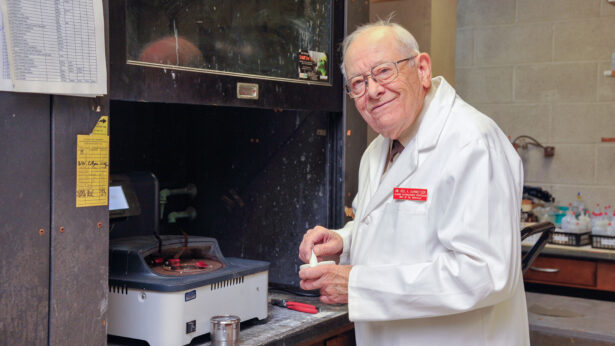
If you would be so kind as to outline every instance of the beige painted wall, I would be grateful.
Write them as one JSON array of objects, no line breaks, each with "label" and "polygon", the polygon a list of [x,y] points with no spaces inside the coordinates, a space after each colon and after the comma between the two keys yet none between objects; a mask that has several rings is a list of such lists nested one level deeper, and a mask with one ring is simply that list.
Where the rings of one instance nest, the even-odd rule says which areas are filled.
[{"label": "beige painted wall", "polygon": [[512,140],[520,135],[529,135],[546,145],[553,145],[556,149],[554,158],[544,158],[540,149],[520,150],[524,165],[526,184],[540,186],[553,193],[558,204],[566,205],[574,200],[577,192],[581,192],[587,206],[592,207],[597,203],[615,205],[615,143],[602,143],[601,137],[615,137],[615,77],[603,77],[603,71],[610,69],[612,55],[615,50],[615,6],[608,4],[606,0],[457,0],[456,89],[465,100],[494,119]]},{"label": "beige painted wall", "polygon": [[431,0],[431,35],[430,40],[431,42],[429,51],[432,61],[432,71],[434,76],[443,76],[451,85],[455,86],[455,67],[456,45],[456,34],[457,0]]}]

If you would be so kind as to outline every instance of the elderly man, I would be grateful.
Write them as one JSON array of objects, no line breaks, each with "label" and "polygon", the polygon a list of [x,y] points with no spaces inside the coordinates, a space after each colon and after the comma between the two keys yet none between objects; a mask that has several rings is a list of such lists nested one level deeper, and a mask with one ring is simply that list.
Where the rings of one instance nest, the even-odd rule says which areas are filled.
[{"label": "elderly man", "polygon": [[356,341],[362,345],[529,345],[528,321],[520,258],[520,209],[523,175],[521,161],[507,138],[492,120],[463,101],[443,77],[432,78],[430,56],[420,52],[413,36],[399,25],[382,21],[359,28],[345,39],[343,46],[344,59],[342,67],[346,81],[346,89],[365,121],[380,135],[367,148],[360,162],[358,193],[353,202],[356,218],[337,231],[318,226],[307,231],[299,248],[299,258],[308,263],[313,250],[319,259],[339,254],[341,263],[310,267],[300,271],[301,287],[307,290],[319,289],[323,303],[348,303],[349,319],[355,322]]}]

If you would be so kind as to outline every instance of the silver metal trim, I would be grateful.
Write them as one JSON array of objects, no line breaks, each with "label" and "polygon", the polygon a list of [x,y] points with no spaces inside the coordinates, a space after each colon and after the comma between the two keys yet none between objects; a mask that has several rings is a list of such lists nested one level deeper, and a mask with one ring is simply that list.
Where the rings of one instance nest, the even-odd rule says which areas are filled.
[{"label": "silver metal trim", "polygon": [[[245,99],[258,100],[259,98],[259,85],[256,83],[251,83],[237,82],[236,87],[236,97],[239,99]],[[251,94],[243,94],[239,91],[244,88],[252,89],[251,90]]]},{"label": "silver metal trim", "polygon": [[559,272],[559,269],[555,268],[547,268],[535,267],[533,266],[529,268],[531,269],[531,270],[540,272],[551,273],[555,273]]},{"label": "silver metal trim", "polygon": [[175,65],[170,65],[130,60],[126,60],[126,64],[129,65],[149,67],[177,70],[200,73],[230,76],[275,81],[287,82],[301,84],[323,86],[332,86],[332,84],[328,82],[324,82],[307,80],[300,80],[288,78],[264,76],[242,73],[222,71],[205,69],[201,68],[187,67]]}]

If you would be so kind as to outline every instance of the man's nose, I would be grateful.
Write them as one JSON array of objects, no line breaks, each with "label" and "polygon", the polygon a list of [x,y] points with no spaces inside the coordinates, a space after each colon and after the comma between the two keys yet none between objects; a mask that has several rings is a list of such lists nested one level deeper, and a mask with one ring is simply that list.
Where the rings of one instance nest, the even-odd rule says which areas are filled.
[{"label": "man's nose", "polygon": [[378,97],[384,90],[384,89],[371,75],[367,77],[366,86],[366,92],[368,96],[374,98],[374,97]]}]

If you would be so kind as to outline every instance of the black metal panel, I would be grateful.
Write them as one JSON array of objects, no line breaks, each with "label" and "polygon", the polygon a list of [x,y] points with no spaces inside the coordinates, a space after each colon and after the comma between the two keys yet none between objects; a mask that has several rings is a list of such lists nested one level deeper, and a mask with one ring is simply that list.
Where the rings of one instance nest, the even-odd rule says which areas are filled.
[{"label": "black metal panel", "polygon": [[[108,111],[108,102],[104,99],[52,96],[52,206],[51,239],[50,341],[50,345],[103,345],[106,341],[106,319],[108,284],[108,269],[109,215],[107,206],[85,207],[76,208],[76,162],[77,134],[90,134],[100,116]],[[100,112],[96,111],[100,105]]]},{"label": "black metal panel", "polygon": [[0,171],[0,271],[0,345],[47,345],[48,331],[48,309],[50,209],[50,180],[49,176],[50,158],[50,135],[49,96],[0,92],[0,156],[2,160]]},{"label": "black metal panel", "polygon": [[341,113],[294,111],[277,112],[259,109],[122,102],[113,101],[112,106],[111,167],[113,173],[150,170],[159,178],[161,188],[177,188],[193,182],[197,187],[199,195],[193,200],[184,196],[171,197],[162,217],[173,211],[180,211],[190,206],[196,207],[198,216],[194,222],[162,223],[161,234],[178,234],[182,231],[195,235],[211,236],[217,239],[225,256],[271,261],[270,281],[298,285],[297,269],[301,263],[297,256],[299,244],[305,231],[316,225],[332,226],[336,223],[335,209],[340,209],[341,171],[336,162],[342,145],[338,135]]},{"label": "black metal panel", "polygon": [[[264,160],[246,153],[232,165],[238,168],[252,166],[261,170],[246,179],[236,178],[223,194],[233,203],[221,201],[209,213],[213,214],[210,231],[224,246],[229,256],[261,259],[271,262],[269,278],[270,282],[287,284],[295,286],[299,285],[298,269],[302,263],[298,257],[298,248],[306,230],[317,225],[331,227],[333,220],[333,198],[334,186],[342,181],[333,175],[336,169],[332,155],[332,136],[329,131],[331,115],[316,112],[309,114],[296,114],[297,126],[289,127],[293,132],[278,149]],[[328,131],[326,136],[318,135],[319,130]],[[281,131],[276,131],[272,135],[277,137]],[[232,190],[236,191],[237,198]]]},{"label": "black metal panel", "polygon": [[[126,64],[126,35],[125,14],[126,0],[111,0],[110,4],[111,32],[110,40],[111,50],[110,97],[115,100],[161,102],[249,107],[279,109],[299,109],[338,112],[342,110],[343,95],[342,90],[342,79],[339,67],[340,59],[337,45],[343,39],[343,18],[344,4],[342,0],[333,0],[333,16],[334,16],[332,57],[331,86],[313,85],[288,82],[209,74],[205,73],[129,65]],[[236,82],[255,83],[259,85],[260,98],[256,100],[236,99]]]}]

